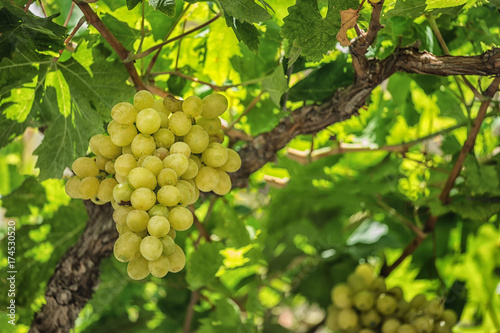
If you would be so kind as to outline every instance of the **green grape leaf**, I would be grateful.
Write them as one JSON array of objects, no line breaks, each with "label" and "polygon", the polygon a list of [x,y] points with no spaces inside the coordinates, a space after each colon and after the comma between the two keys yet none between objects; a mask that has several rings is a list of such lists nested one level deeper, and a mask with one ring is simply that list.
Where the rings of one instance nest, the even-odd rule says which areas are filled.
[{"label": "green grape leaf", "polygon": [[290,89],[288,97],[290,101],[302,101],[309,100],[321,102],[325,100],[333,94],[338,88],[347,86],[353,82],[354,73],[352,67],[347,63],[348,55],[341,54],[335,61],[323,65],[317,68],[305,78],[294,85]]},{"label": "green grape leaf", "polygon": [[338,1],[332,0],[328,0],[328,11],[324,19],[318,9],[317,0],[299,0],[296,4],[288,9],[289,15],[283,19],[284,23],[282,30],[283,37],[290,39],[294,46],[302,48],[302,55],[313,61],[319,61],[329,51],[334,49],[337,42],[336,36],[341,26],[341,21],[340,10],[345,10],[358,7],[359,2],[355,0],[344,0]]},{"label": "green grape leaf", "polygon": [[270,14],[263,8],[254,2],[254,0],[219,0],[223,8],[224,12],[238,20],[245,22],[252,23],[256,23],[260,22],[265,21],[272,18]]},{"label": "green grape leaf", "polygon": [[386,19],[395,16],[401,16],[413,18],[416,18],[424,14],[427,4],[421,0],[398,0],[395,4],[394,8],[388,11],[384,16]]},{"label": "green grape leaf", "polygon": [[176,1],[174,0],[149,0],[149,5],[152,6],[155,10],[159,10],[161,12],[165,14],[169,17],[173,17],[175,16],[176,8]]},{"label": "green grape leaf", "polygon": [[126,0],[127,7],[130,11],[131,10],[137,6],[138,4],[142,2],[142,0]]},{"label": "green grape leaf", "polygon": [[232,28],[238,40],[239,41],[244,43],[252,52],[256,53],[258,52],[260,31],[252,24],[247,22],[242,22],[229,15],[226,13],[224,13],[225,20],[227,25]]},{"label": "green grape leaf", "polygon": [[500,0],[488,0],[488,2],[497,7],[500,8]]},{"label": "green grape leaf", "polygon": [[495,166],[491,165],[480,165],[477,161],[473,156],[469,155],[466,159],[464,163],[464,169],[465,184],[469,189],[472,195],[482,195],[488,193],[497,193],[499,190],[499,182],[498,175],[496,171]]},{"label": "green grape leaf", "polygon": [[439,9],[444,8],[455,7],[460,6],[467,3],[468,2],[470,2],[470,0],[427,0],[426,3],[427,5],[426,10],[428,11],[434,9]]},{"label": "green grape leaf", "polygon": [[12,217],[19,217],[31,214],[29,207],[34,206],[39,208],[43,207],[46,201],[46,197],[45,188],[36,181],[35,177],[28,177],[23,183],[23,184],[14,191],[2,199],[3,205],[7,210],[6,215]]},{"label": "green grape leaf", "polygon": [[25,13],[23,9],[13,5],[7,0],[0,0],[0,59],[7,57],[11,58],[18,44],[27,46],[27,49],[34,53],[48,51],[56,52],[64,48],[64,41],[66,34],[67,28],[52,22],[55,16],[44,18],[37,17],[31,13]]},{"label": "green grape leaf", "polygon": [[199,288],[205,285],[215,278],[215,275],[219,269],[223,262],[223,256],[219,253],[223,246],[221,243],[212,242],[200,245],[197,251],[193,252],[187,262],[187,272],[186,279],[189,284],[191,289],[194,290]]},{"label": "green grape leaf", "polygon": [[287,79],[284,73],[283,66],[278,65],[271,75],[267,76],[262,82],[262,89],[269,93],[271,100],[277,105],[275,106],[281,107],[280,103],[281,97],[288,89]]},{"label": "green grape leaf", "polygon": [[113,34],[124,47],[128,50],[132,50],[135,41],[140,39],[141,34],[139,30],[131,28],[128,24],[109,14],[102,15],[102,20],[106,26]]}]

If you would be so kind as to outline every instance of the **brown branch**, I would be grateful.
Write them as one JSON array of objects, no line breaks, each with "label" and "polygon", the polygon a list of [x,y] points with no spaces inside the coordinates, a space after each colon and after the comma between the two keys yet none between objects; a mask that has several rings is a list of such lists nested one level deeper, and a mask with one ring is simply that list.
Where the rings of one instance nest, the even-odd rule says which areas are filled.
[{"label": "brown branch", "polygon": [[183,333],[189,333],[191,328],[191,324],[193,319],[194,313],[194,307],[200,298],[200,290],[196,290],[191,293],[191,295],[190,300],[188,306],[186,315],[183,327]]},{"label": "brown branch", "polygon": [[476,138],[486,115],[486,112],[490,104],[490,100],[496,92],[500,83],[500,77],[496,77],[490,85],[484,95],[488,100],[482,102],[479,111],[472,128],[462,148],[455,164],[451,172],[439,197],[439,198],[444,204],[448,203],[449,194],[454,185],[456,179],[460,173],[464,162],[467,156],[474,147]]},{"label": "brown branch", "polygon": [[75,3],[73,2],[71,5],[70,10],[65,21],[63,25],[65,28],[68,25],[69,21],[70,20],[73,13],[74,7],[75,7]]},{"label": "brown branch", "polygon": [[96,28],[102,36],[110,45],[115,51],[123,62],[131,78],[134,85],[137,90],[141,90],[146,89],[141,79],[138,74],[133,62],[125,62],[124,60],[128,58],[129,52],[124,47],[117,39],[109,30],[102,21],[92,9],[88,4],[82,1],[78,1],[74,0],[76,4],[84,14],[87,22]]},{"label": "brown branch", "polygon": [[40,311],[36,313],[29,332],[34,333],[57,332],[68,332],[72,327],[81,310],[92,297],[93,293],[99,282],[99,266],[102,259],[108,257],[112,252],[114,243],[118,236],[112,217],[112,206],[108,204],[101,206],[95,205],[89,201],[85,202],[89,218],[86,228],[77,243],[69,249],[57,265],[54,274],[48,283],[45,295],[46,303]]}]

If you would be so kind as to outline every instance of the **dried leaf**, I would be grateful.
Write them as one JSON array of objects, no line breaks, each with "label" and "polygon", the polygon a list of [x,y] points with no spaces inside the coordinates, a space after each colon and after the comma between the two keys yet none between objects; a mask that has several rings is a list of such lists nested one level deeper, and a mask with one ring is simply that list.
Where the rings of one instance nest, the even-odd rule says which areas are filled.
[{"label": "dried leaf", "polygon": [[347,31],[355,26],[357,22],[357,18],[359,17],[359,13],[354,9],[349,9],[340,11],[341,19],[341,26],[339,31],[337,35],[337,39],[343,47],[352,45],[347,37]]}]

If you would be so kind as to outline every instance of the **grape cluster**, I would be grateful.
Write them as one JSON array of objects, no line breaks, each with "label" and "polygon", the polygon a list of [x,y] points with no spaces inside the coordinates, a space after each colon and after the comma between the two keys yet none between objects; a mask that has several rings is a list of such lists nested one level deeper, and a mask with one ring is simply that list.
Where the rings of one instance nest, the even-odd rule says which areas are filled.
[{"label": "grape cluster", "polygon": [[387,288],[384,277],[375,277],[372,267],[368,264],[362,264],[357,267],[354,272],[349,275],[346,283],[341,283],[334,286],[331,292],[332,305],[329,305],[326,322],[326,326],[333,331],[355,333],[452,333],[452,326],[457,322],[457,316],[454,311],[444,308],[443,304],[439,299],[427,300],[424,294],[418,294],[409,303],[404,299],[402,289],[398,287]]},{"label": "grape cluster", "polygon": [[187,207],[198,200],[200,192],[213,192],[219,195],[226,195],[231,190],[231,181],[228,172],[236,172],[241,167],[241,160],[237,152],[222,145],[224,137],[219,116],[228,108],[228,101],[223,95],[215,93],[202,98],[192,95],[181,101],[170,95],[162,99],[156,99],[147,91],[143,90],[136,93],[132,104],[125,102],[116,104],[111,111],[112,120],[106,128],[109,135],[99,134],[91,137],[89,145],[94,157],[81,157],[75,160],[72,166],[74,174],[66,183],[66,193],[73,198],[89,199],[98,204],[111,202],[114,208],[113,216],[119,236],[114,246],[114,254],[117,260],[128,263],[127,272],[132,279],[140,280],[148,276],[163,277],[169,272],[179,272],[185,265],[184,251],[175,243],[176,231],[188,230],[193,223],[193,215]]}]

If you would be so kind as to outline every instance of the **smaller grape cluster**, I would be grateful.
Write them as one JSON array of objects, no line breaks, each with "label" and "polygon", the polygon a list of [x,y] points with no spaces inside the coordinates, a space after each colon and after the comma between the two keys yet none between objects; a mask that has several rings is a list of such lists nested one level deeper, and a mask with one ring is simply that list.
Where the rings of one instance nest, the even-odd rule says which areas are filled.
[{"label": "smaller grape cluster", "polygon": [[455,312],[444,308],[442,300],[437,299],[427,300],[424,294],[418,294],[409,302],[404,299],[402,289],[396,286],[388,289],[383,277],[375,277],[373,269],[369,264],[361,264],[348,276],[347,283],[341,283],[334,286],[331,292],[332,305],[329,306],[327,311],[326,326],[335,332],[352,333],[451,333],[453,325],[457,322],[457,316]]},{"label": "smaller grape cluster", "polygon": [[186,207],[198,201],[200,192],[213,192],[219,195],[226,195],[231,190],[231,181],[228,173],[237,171],[241,165],[241,160],[237,152],[222,145],[224,137],[219,116],[227,110],[228,102],[225,96],[215,93],[202,98],[192,95],[181,101],[170,95],[162,99],[155,99],[150,92],[144,90],[136,93],[132,104],[125,102],[116,104],[111,111],[112,120],[106,128],[109,135],[97,134],[90,139],[89,146],[94,156],[77,158],[71,166],[75,175],[66,182],[66,192],[70,197],[91,200],[97,204],[112,203],[114,210],[113,216],[119,236],[114,246],[114,254],[117,260],[128,263],[127,272],[132,279],[139,280],[151,275],[160,278],[171,272],[179,272],[185,265],[184,251],[175,243],[176,232],[189,229],[194,222],[193,213]]}]

